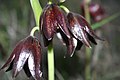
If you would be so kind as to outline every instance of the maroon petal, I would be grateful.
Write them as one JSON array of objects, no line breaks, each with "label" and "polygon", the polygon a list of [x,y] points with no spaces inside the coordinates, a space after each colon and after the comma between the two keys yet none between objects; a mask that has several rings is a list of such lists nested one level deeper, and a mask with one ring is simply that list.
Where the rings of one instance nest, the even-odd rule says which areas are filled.
[{"label": "maroon petal", "polygon": [[47,5],[44,9],[42,15],[41,14],[41,19],[40,23],[42,31],[45,36],[48,40],[51,40],[53,37],[55,32],[56,32],[55,28],[56,29],[54,24],[56,24],[54,12],[51,6],[52,5]]},{"label": "maroon petal", "polygon": [[[39,80],[42,75],[42,72],[40,70],[41,56],[41,46],[39,42],[37,41],[36,40],[36,44],[33,46],[37,48],[34,49],[36,49],[34,53],[33,51],[34,60],[35,64],[35,75],[36,79],[38,79]],[[37,46],[36,47],[36,45],[37,45]]]},{"label": "maroon petal", "polygon": [[32,48],[31,52],[32,52],[28,59],[28,66],[31,73],[31,74],[35,79],[40,80],[40,78],[42,74],[42,72],[40,70],[41,54],[41,46],[37,39],[36,38],[33,42]]},{"label": "maroon petal", "polygon": [[9,65],[13,60],[15,56],[15,54],[13,52],[7,61],[1,68],[0,70],[3,69]]},{"label": "maroon petal", "polygon": [[54,4],[53,3],[53,8],[55,16],[56,22],[57,20],[57,25],[56,26],[60,28],[65,35],[69,38],[70,38],[70,34],[68,30],[68,25],[69,27],[67,20],[67,19],[64,13],[59,7],[60,6],[58,6]]},{"label": "maroon petal", "polygon": [[72,38],[68,40],[69,42],[69,44],[67,46],[67,54],[71,55],[69,56],[72,57],[76,48],[77,44],[77,40],[74,38]]},{"label": "maroon petal", "polygon": [[28,59],[28,66],[31,74],[35,79],[40,80],[40,78],[42,74],[42,72],[40,70],[40,62],[38,65],[39,60],[38,62],[35,62],[35,58],[37,57],[33,57],[33,55],[32,53]]},{"label": "maroon petal", "polygon": [[15,54],[20,52],[23,42],[22,43],[22,39],[16,46],[13,51],[12,53],[5,64],[2,66],[0,70],[6,67],[12,62],[15,57]]},{"label": "maroon petal", "polygon": [[33,39],[35,39],[31,36],[26,37],[25,40],[24,38],[22,42],[24,43],[20,45],[22,45],[20,49],[20,51],[17,51],[19,52],[15,54],[14,62],[13,67],[13,77],[16,77],[19,72],[20,72],[24,65],[31,52],[30,51]]}]

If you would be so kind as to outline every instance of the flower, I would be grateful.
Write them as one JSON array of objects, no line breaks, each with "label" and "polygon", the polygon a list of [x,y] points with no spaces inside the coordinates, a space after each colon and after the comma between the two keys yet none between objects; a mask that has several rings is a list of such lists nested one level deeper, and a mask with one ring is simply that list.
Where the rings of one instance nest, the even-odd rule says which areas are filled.
[{"label": "flower", "polygon": [[[87,6],[89,6],[89,11],[91,16],[95,22],[101,21],[104,17],[105,16],[105,12],[104,8],[100,5],[96,3],[91,3]],[[84,15],[84,4],[81,5],[81,7]]]},{"label": "flower", "polygon": [[85,18],[78,14],[70,12],[69,14],[68,12],[67,19],[68,17],[68,21],[70,25],[70,27],[69,28],[74,37],[77,41],[77,44],[76,49],[78,49],[79,50],[83,44],[84,44],[90,48],[91,48],[91,46],[90,41],[95,44],[97,44],[95,40],[95,38],[101,40],[103,39],[101,39],[97,36],[96,36],[94,32],[88,23],[85,19]]},{"label": "flower", "polygon": [[40,78],[42,74],[41,70],[40,72],[41,55],[41,47],[40,43],[37,39],[37,38],[33,36],[29,36],[19,42],[14,49],[12,53],[7,61],[2,67],[1,69],[3,69],[9,65],[10,65],[8,69],[5,71],[13,70],[13,77],[16,77],[21,70],[24,69],[25,72],[28,77],[31,77],[31,75],[34,79],[39,80],[40,80]]},{"label": "flower", "polygon": [[43,35],[44,43],[45,47],[46,45],[47,47],[52,40],[54,36],[54,34],[56,34],[58,32],[62,33],[61,32],[68,38],[70,38],[70,34],[68,28],[68,24],[67,19],[65,15],[61,9],[57,4],[46,4],[48,5],[44,8],[42,13],[40,17],[40,29]]}]

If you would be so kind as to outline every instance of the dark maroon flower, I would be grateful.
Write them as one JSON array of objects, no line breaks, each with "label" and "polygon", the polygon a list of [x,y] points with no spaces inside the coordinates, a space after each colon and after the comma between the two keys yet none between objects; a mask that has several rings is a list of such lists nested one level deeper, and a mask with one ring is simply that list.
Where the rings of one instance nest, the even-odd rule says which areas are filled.
[{"label": "dark maroon flower", "polygon": [[91,46],[90,41],[95,44],[97,44],[94,38],[96,38],[100,40],[102,40],[100,38],[96,36],[94,32],[91,28],[87,21],[86,22],[85,18],[78,14],[74,13],[70,13],[72,12],[68,13],[67,17],[68,19],[68,23],[69,21],[70,27],[69,28],[74,37],[77,41],[77,49],[80,49],[83,44],[84,44],[89,47],[91,48]]},{"label": "dark maroon flower", "polygon": [[3,69],[9,65],[10,65],[8,69],[5,71],[13,70],[13,77],[16,77],[21,70],[24,69],[25,72],[28,77],[31,77],[31,75],[34,79],[39,80],[40,80],[40,78],[42,74],[41,70],[40,72],[41,55],[41,46],[38,40],[36,40],[38,39],[32,36],[28,36],[28,37],[22,40],[17,44],[12,53],[7,61],[2,67],[1,69]]},{"label": "dark maroon flower", "polygon": [[[89,6],[89,10],[90,14],[93,19],[93,20],[97,22],[102,20],[103,19],[105,15],[105,11],[103,7],[100,5],[96,3],[90,3]],[[84,15],[84,5],[82,3],[81,7]]]},{"label": "dark maroon flower", "polygon": [[46,45],[47,47],[53,38],[55,33],[56,34],[57,32],[61,32],[68,38],[70,38],[70,34],[68,30],[68,24],[67,19],[65,15],[58,5],[54,4],[46,4],[48,5],[44,8],[42,13],[40,17],[40,28],[43,35],[45,47]]}]

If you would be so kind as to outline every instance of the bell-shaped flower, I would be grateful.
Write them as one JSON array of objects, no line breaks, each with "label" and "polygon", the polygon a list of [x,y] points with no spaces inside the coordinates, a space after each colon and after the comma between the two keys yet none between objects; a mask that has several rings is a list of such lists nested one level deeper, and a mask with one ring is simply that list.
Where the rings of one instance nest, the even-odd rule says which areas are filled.
[{"label": "bell-shaped flower", "polygon": [[42,75],[42,73],[40,69],[41,57],[41,47],[40,43],[37,38],[36,38],[33,36],[29,36],[19,42],[14,49],[12,53],[7,61],[2,67],[1,69],[3,69],[8,66],[10,67],[5,71],[13,70],[11,71],[13,71],[12,75],[14,76],[12,77],[16,77],[21,70],[24,69],[25,72],[28,77],[32,77],[31,76],[36,80],[40,80],[40,79]]},{"label": "bell-shaped flower", "polygon": [[88,23],[85,19],[85,18],[78,14],[70,12],[69,14],[68,12],[67,19],[68,17],[68,21],[70,25],[70,27],[69,28],[74,37],[77,41],[77,48],[75,49],[80,49],[83,44],[84,44],[89,47],[91,48],[91,46],[90,41],[95,44],[97,44],[95,40],[95,38],[101,40],[103,39],[101,39],[97,36],[96,35]]},{"label": "bell-shaped flower", "polygon": [[43,35],[44,43],[45,46],[48,46],[49,44],[49,42],[51,42],[54,36],[54,34],[58,33],[56,32],[61,32],[68,38],[70,38],[70,34],[68,28],[68,24],[67,19],[64,13],[61,9],[57,4],[46,4],[48,5],[44,8],[42,13],[40,17],[40,29]]},{"label": "bell-shaped flower", "polygon": [[105,15],[105,11],[101,5],[95,3],[91,3],[89,6],[89,10],[91,14],[92,18],[93,16],[94,21],[99,22],[97,21],[101,21],[104,17]]},{"label": "bell-shaped flower", "polygon": [[[101,21],[103,18],[104,20],[105,15],[105,11],[103,7],[99,4],[95,3],[89,3],[88,5],[90,14],[92,19],[96,22]],[[84,4],[83,5],[82,3],[81,8],[84,16]]]}]

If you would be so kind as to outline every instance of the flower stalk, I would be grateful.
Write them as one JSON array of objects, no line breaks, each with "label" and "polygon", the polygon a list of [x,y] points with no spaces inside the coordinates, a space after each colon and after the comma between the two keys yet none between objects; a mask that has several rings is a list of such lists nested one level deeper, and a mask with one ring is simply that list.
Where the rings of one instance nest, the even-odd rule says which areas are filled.
[{"label": "flower stalk", "polygon": [[69,13],[70,12],[68,8],[62,5],[59,6],[67,13]]},{"label": "flower stalk", "polygon": [[38,30],[39,32],[39,27],[37,25],[35,28],[34,26],[30,33],[31,36],[34,36],[35,31],[37,31]]},{"label": "flower stalk", "polygon": [[54,55],[53,46],[51,42],[48,46],[48,80],[54,80]]},{"label": "flower stalk", "polygon": [[85,17],[89,24],[91,23],[90,20],[90,16],[88,4],[90,3],[90,0],[84,0],[84,5]]},{"label": "flower stalk", "polygon": [[[86,48],[86,53],[85,51],[86,59],[85,72],[85,80],[91,80],[91,72],[90,69],[91,71],[90,67],[91,69],[90,65],[91,51],[91,49],[87,47]],[[89,24],[91,23],[90,18],[89,8],[88,5],[90,2],[90,0],[84,0],[84,5],[85,17]]]}]

